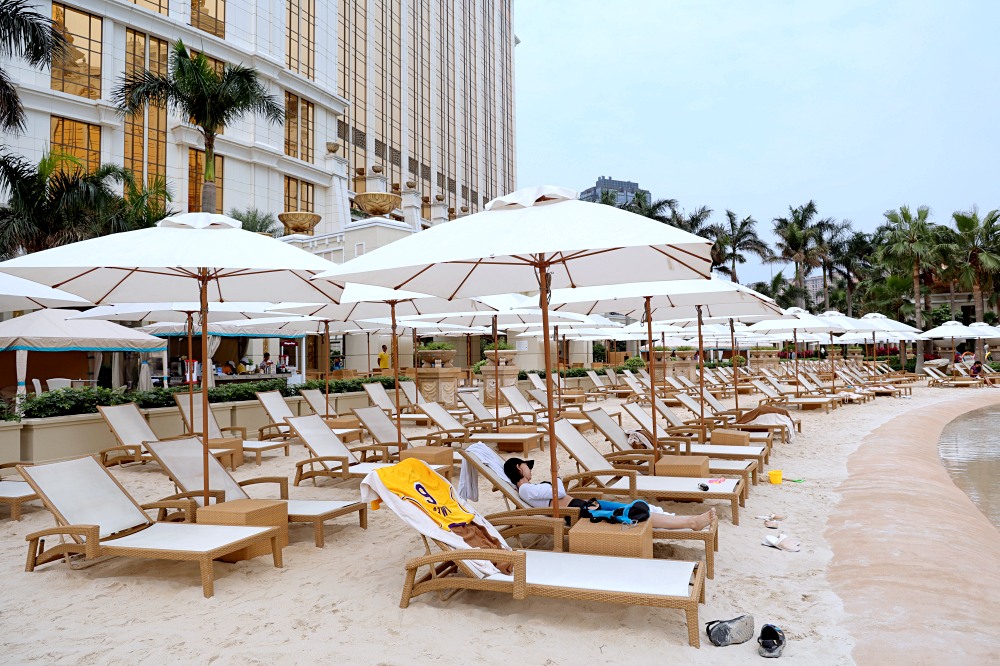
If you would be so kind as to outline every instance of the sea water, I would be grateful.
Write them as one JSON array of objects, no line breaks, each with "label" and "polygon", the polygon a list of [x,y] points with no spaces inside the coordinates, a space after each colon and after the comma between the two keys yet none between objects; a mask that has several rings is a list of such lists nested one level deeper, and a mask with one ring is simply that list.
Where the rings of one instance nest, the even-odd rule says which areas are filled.
[{"label": "sea water", "polygon": [[992,406],[967,413],[946,425],[939,441],[939,454],[954,483],[962,489],[995,526],[1000,530],[1000,407]]}]

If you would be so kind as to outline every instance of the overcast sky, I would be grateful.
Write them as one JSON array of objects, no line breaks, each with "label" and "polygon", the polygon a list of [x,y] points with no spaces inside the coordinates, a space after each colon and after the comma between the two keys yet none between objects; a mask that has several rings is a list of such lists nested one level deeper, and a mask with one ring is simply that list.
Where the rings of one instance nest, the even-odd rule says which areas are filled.
[{"label": "overcast sky", "polygon": [[[982,211],[1000,207],[997,189],[1000,79],[996,34],[1000,19],[1000,3],[992,0],[779,2],[639,0],[619,1],[515,0],[516,36],[517,156],[519,185],[554,184],[585,190],[601,175],[636,181],[656,198],[675,198],[688,210],[704,204],[715,210],[713,221],[721,221],[727,208],[755,218],[769,243],[773,218],[814,198],[821,216],[852,220],[856,228],[871,231],[881,222],[883,212],[902,204],[931,206],[934,221],[947,223],[952,211],[978,205]],[[755,261],[739,270],[742,282],[764,279],[782,267],[761,266]]]}]

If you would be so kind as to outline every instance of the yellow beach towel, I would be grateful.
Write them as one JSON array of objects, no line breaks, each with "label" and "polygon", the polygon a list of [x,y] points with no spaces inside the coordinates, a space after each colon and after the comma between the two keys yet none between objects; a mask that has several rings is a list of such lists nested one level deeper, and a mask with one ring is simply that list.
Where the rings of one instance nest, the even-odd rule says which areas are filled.
[{"label": "yellow beach towel", "polygon": [[[450,483],[432,470],[424,461],[414,458],[408,458],[395,465],[378,469],[377,474],[387,489],[401,499],[418,507],[434,520],[441,528],[446,530],[471,523],[475,515],[467,511],[460,505],[454,495],[454,490]],[[376,501],[371,504],[377,510],[381,501]]]}]

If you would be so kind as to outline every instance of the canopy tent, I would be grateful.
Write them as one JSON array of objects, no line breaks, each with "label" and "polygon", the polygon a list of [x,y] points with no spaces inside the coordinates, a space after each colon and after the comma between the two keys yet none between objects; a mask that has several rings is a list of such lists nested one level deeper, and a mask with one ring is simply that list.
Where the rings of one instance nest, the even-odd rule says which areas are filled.
[{"label": "canopy tent", "polygon": [[139,331],[106,321],[84,321],[67,319],[76,311],[66,310],[46,309],[11,319],[0,323],[0,351],[16,351],[16,370],[17,394],[22,397],[26,392],[27,352],[69,352],[73,351],[114,352],[163,352],[167,348],[162,340]]},{"label": "canopy tent", "polygon": [[[325,279],[357,281],[435,294],[450,299],[513,292],[538,292],[544,330],[548,328],[549,296],[552,289],[634,281],[709,278],[711,243],[694,235],[614,207],[579,200],[573,190],[551,186],[525,188],[489,202],[484,211],[421,232],[362,255],[320,276]],[[550,340],[547,334],[543,339],[549,442],[556,442]],[[557,446],[550,446],[551,477],[554,489],[558,481]],[[552,502],[554,516],[559,516],[558,502]]]}]

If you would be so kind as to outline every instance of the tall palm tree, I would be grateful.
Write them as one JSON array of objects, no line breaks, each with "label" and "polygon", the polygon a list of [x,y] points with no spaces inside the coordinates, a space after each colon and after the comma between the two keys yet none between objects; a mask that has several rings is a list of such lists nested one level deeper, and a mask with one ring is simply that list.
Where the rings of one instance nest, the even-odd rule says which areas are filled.
[{"label": "tall palm tree", "polygon": [[614,207],[618,207],[618,191],[613,189],[602,189],[597,203]]},{"label": "tall palm tree", "polygon": [[746,263],[747,259],[745,253],[753,254],[763,260],[771,256],[770,247],[758,235],[756,229],[757,221],[750,216],[746,216],[742,220],[738,220],[737,216],[733,211],[726,209],[726,222],[721,225],[722,237],[721,246],[725,253],[724,260],[728,265],[727,274],[733,282],[739,282],[737,274],[737,264]]},{"label": "tall palm tree", "polygon": [[837,254],[840,247],[845,241],[851,230],[851,222],[847,220],[838,222],[832,218],[824,218],[815,224],[817,244],[817,256],[819,260],[823,276],[824,309],[828,311],[830,306],[829,297],[829,286],[833,279],[834,258]]},{"label": "tall palm tree", "polygon": [[671,212],[667,223],[695,235],[706,236],[710,226],[709,219],[713,213],[712,209],[705,206],[698,207],[689,213],[677,207],[676,202],[671,207]]},{"label": "tall palm tree", "polygon": [[[881,243],[877,250],[876,255],[879,259],[909,272],[912,286],[914,302],[914,321],[917,328],[923,328],[923,321],[921,309],[921,271],[934,263],[937,253],[937,247],[932,224],[929,220],[930,209],[926,206],[919,206],[915,216],[908,206],[904,205],[897,210],[887,211],[884,215],[887,221],[886,229],[880,231]],[[917,371],[923,366],[923,340],[916,340]]]},{"label": "tall palm tree", "polygon": [[[957,232],[954,237],[955,246],[954,251],[959,260],[961,282],[972,287],[975,309],[976,321],[982,321],[985,314],[984,289],[992,289],[992,276],[1000,271],[1000,211],[992,210],[980,219],[978,209],[974,208],[968,212],[954,212],[953,217]],[[977,354],[982,358],[983,342],[981,338],[977,342]]]},{"label": "tall palm tree", "polygon": [[[54,55],[58,55],[66,48],[66,41],[61,31],[55,28],[51,19],[35,11],[26,0],[0,0],[0,60],[22,59],[31,67],[40,68],[50,64]],[[0,130],[16,134],[25,131],[25,114],[14,82],[5,70],[0,66]]]},{"label": "tall palm tree", "polygon": [[[145,187],[136,184],[130,172],[116,165],[101,165],[89,173],[82,170],[80,160],[59,154],[45,154],[37,164],[32,164],[20,156],[0,152],[0,192],[8,197],[6,207],[0,208],[0,256],[8,258],[106,234],[149,226],[167,214],[162,202],[170,199],[164,187]],[[118,195],[118,187],[123,187],[129,198]]]},{"label": "tall palm tree", "polygon": [[805,276],[808,271],[820,265],[819,254],[816,241],[817,233],[813,220],[817,213],[816,204],[811,200],[806,204],[795,208],[789,207],[789,216],[774,218],[774,230],[779,239],[775,244],[775,253],[770,262],[775,263],[793,262],[795,269],[794,282],[798,290],[797,306],[805,307]]},{"label": "tall palm tree", "polygon": [[620,208],[662,223],[669,223],[671,213],[677,205],[676,199],[667,199],[651,200],[649,193],[643,190],[638,190],[630,201],[620,206]]},{"label": "tall palm tree", "polygon": [[748,286],[752,289],[775,300],[780,307],[785,308],[794,306],[799,299],[800,294],[797,287],[783,276],[783,271],[780,271],[772,277],[770,281],[761,281],[753,283]]},{"label": "tall palm tree", "polygon": [[123,117],[142,111],[150,104],[168,107],[202,132],[205,151],[204,182],[202,193],[202,211],[216,212],[215,167],[215,143],[220,130],[247,114],[258,115],[272,123],[283,123],[284,110],[276,98],[267,92],[265,85],[259,80],[257,69],[227,63],[219,73],[201,53],[192,56],[179,39],[173,46],[166,75],[157,74],[147,70],[134,73],[122,79],[112,92],[111,97]]},{"label": "tall palm tree", "polygon": [[833,269],[844,278],[844,284],[847,316],[853,317],[854,305],[854,291],[860,279],[861,272],[870,266],[870,258],[873,250],[870,236],[863,232],[854,232],[843,242],[835,246],[832,262]]}]

